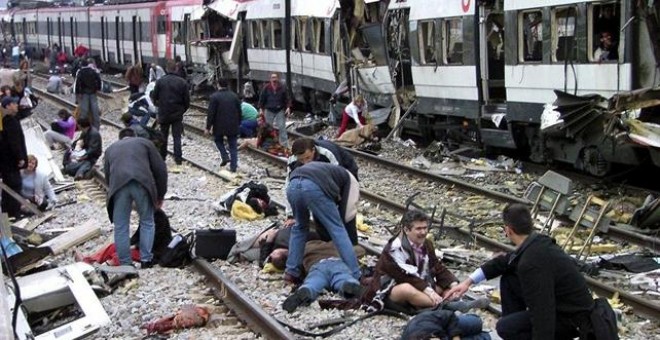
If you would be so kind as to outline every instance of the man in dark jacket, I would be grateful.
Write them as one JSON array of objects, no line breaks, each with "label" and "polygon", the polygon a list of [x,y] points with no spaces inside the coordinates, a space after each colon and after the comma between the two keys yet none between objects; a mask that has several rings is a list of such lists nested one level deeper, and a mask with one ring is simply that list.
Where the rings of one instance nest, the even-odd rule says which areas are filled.
[{"label": "man in dark jacket", "polygon": [[[283,189],[285,193],[289,183],[289,174],[296,168],[312,161],[324,162],[344,167],[347,170],[358,180],[358,167],[352,155],[341,147],[332,142],[325,140],[316,140],[309,138],[299,138],[294,141],[292,145],[292,156],[289,157],[287,165],[287,176]],[[293,217],[290,205],[285,201],[286,220],[284,226],[291,226],[295,221]],[[323,240],[330,240],[329,235],[322,229],[318,231]],[[355,230],[355,219],[346,222],[347,228]]]},{"label": "man in dark jacket", "polygon": [[136,138],[132,129],[122,129],[119,135],[119,140],[108,147],[105,154],[104,169],[108,186],[107,209],[110,220],[115,225],[114,236],[117,253],[121,265],[131,265],[129,234],[130,230],[130,213],[134,202],[139,215],[139,228],[140,232],[139,241],[141,268],[151,268],[153,258],[152,249],[154,238],[154,211],[161,208],[163,200],[167,190],[167,171],[165,163],[152,143],[144,138]]},{"label": "man in dark jacket", "polygon": [[[79,140],[82,140],[85,151],[85,155],[80,159],[73,161],[70,158],[70,151],[66,153],[63,160],[64,172],[70,176],[74,176],[75,180],[89,178],[91,173],[90,171],[102,154],[102,140],[98,131],[95,127],[91,126],[90,121],[86,118],[82,117],[78,119],[78,127],[81,129],[82,133]],[[75,146],[78,141],[78,139],[71,144]]]},{"label": "man in dark jacket", "polygon": [[83,60],[81,63],[82,67],[77,71],[75,79],[75,89],[76,99],[80,109],[80,117],[88,119],[93,127],[98,131],[100,128],[100,111],[96,94],[101,88],[102,82],[99,74],[96,69],[90,66],[90,60]]},{"label": "man in dark jacket", "polygon": [[[27,152],[25,143],[25,139],[21,125],[16,116],[18,112],[18,98],[10,97],[4,97],[1,103],[4,113],[2,119],[2,124],[0,138],[0,173],[3,183],[15,191],[20,194],[22,189],[22,181],[20,173],[20,169],[26,166],[27,162]],[[1,205],[2,211],[6,213],[11,217],[18,218],[20,215],[20,203],[3,190],[1,196],[2,200]]]},{"label": "man in dark jacket", "polygon": [[168,60],[166,67],[167,74],[156,81],[155,87],[151,93],[151,97],[154,104],[158,109],[158,119],[165,142],[159,151],[164,161],[167,155],[167,141],[169,137],[170,128],[171,126],[174,145],[174,156],[176,165],[181,165],[182,159],[181,138],[183,131],[183,116],[190,106],[190,95],[188,91],[188,86],[185,80],[175,74],[176,68],[174,61]]},{"label": "man in dark jacket", "polygon": [[280,144],[284,147],[288,149],[288,138],[286,128],[286,118],[291,112],[291,102],[286,88],[280,81],[278,73],[273,73],[270,77],[270,82],[263,87],[260,95],[259,102],[260,114],[264,116],[265,120],[268,125],[272,126],[278,130]]},{"label": "man in dark jacket", "polygon": [[[241,120],[241,103],[236,94],[228,90],[226,80],[220,79],[218,82],[219,90],[210,97],[207,115],[207,119],[205,132],[207,135],[213,132],[215,143],[221,155],[221,167],[225,166],[229,160],[230,164],[230,172],[236,172],[238,159],[237,148],[237,142]],[[229,157],[227,154],[224,143],[226,137],[229,148]]]},{"label": "man in dark jacket", "polygon": [[533,339],[537,340],[572,339],[580,335],[577,330],[590,328],[589,316],[594,303],[584,278],[578,271],[574,260],[568,255],[548,236],[535,233],[533,229],[533,222],[528,208],[520,204],[511,204],[503,210],[504,231],[508,237],[517,247],[514,251],[495,258],[487,262],[474,272],[464,281],[450,290],[448,296],[459,296],[465,293],[471,285],[489,279],[500,277],[500,287],[502,302],[502,317],[496,325],[498,335],[505,339]]},{"label": "man in dark jacket", "polygon": [[359,196],[359,188],[355,179],[347,170],[339,166],[321,162],[311,162],[293,170],[290,175],[290,181],[287,191],[287,198],[293,210],[293,214],[296,221],[292,229],[289,245],[289,256],[287,260],[285,274],[285,281],[295,283],[301,281],[302,277],[301,264],[302,266],[305,243],[308,238],[310,218],[310,211],[331,236],[332,241],[337,249],[341,258],[348,267],[354,278],[359,279],[360,271],[351,240],[343,222],[350,215],[356,214],[357,208],[357,196]]}]

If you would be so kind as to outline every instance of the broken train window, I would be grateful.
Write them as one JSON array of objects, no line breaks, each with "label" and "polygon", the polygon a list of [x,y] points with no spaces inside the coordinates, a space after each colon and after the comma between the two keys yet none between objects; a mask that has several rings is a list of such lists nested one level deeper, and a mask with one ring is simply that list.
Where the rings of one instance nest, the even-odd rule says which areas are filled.
[{"label": "broken train window", "polygon": [[445,64],[463,64],[463,35],[462,18],[457,18],[455,19],[449,19],[445,20],[444,30],[445,52]]},{"label": "broken train window", "polygon": [[270,29],[269,31],[270,24],[269,26],[270,21],[268,20],[261,20],[260,22],[259,20],[260,30],[259,29],[260,37],[259,35],[260,46],[258,47],[265,48],[271,48],[271,42]]},{"label": "broken train window", "polygon": [[325,29],[325,23],[324,19],[320,18],[318,18],[314,21],[316,21],[315,30],[315,38],[317,49],[316,47],[316,52],[323,54],[327,53],[326,52]]},{"label": "broken train window", "polygon": [[594,3],[589,6],[588,13],[588,46],[589,60],[593,62],[601,62],[610,60],[614,61],[618,59],[618,46],[620,27],[620,1],[611,2]]},{"label": "broken train window", "polygon": [[259,26],[260,28],[258,21],[252,21],[248,22],[250,23],[250,47],[254,48],[258,48],[260,46],[259,43],[260,39],[259,38]]},{"label": "broken train window", "polygon": [[572,6],[568,7],[556,8],[552,13],[552,60],[555,61],[576,60],[575,35],[575,28],[577,12],[577,8]]},{"label": "broken train window", "polygon": [[273,42],[273,46],[271,47],[278,49],[282,49],[283,47],[283,30],[282,23],[280,19],[277,19],[272,21]]},{"label": "broken train window", "polygon": [[519,33],[518,37],[519,43],[519,61],[524,62],[535,61],[542,62],[543,42],[543,18],[541,10],[533,10],[531,11],[525,11],[520,13],[518,22],[519,24]]},{"label": "broken train window", "polygon": [[422,21],[419,25],[419,44],[421,64],[435,64],[437,61],[437,57],[439,53],[438,45],[437,41],[438,36],[435,21]]}]

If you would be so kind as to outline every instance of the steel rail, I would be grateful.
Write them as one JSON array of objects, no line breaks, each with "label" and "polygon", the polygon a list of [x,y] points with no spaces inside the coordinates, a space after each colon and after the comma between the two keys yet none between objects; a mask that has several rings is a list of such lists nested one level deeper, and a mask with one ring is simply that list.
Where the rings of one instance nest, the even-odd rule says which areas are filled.
[{"label": "steel rail", "polygon": [[[586,275],[584,275],[587,282],[592,289],[600,294],[610,297],[618,295],[620,300],[633,308],[636,314],[656,320],[660,322],[660,304],[641,298],[601,282]],[[476,241],[477,244],[494,251],[514,251],[514,247],[489,238],[483,235],[471,232],[467,230],[459,228],[444,228],[444,230],[461,236]],[[360,188],[360,192],[363,197],[376,203],[384,206],[401,214],[405,212],[406,207],[403,205],[376,194]],[[286,160],[280,158],[258,149],[249,147],[249,151],[271,160],[286,166]]]},{"label": "steel rail", "polygon": [[[258,304],[241,291],[239,287],[214,266],[204,259],[193,259],[193,265],[209,282],[215,289],[214,294],[232,309],[240,319],[247,323],[252,331],[259,333],[269,339],[292,339],[295,337],[282,326]],[[48,100],[53,101],[62,106],[70,108],[76,106],[67,100],[38,89],[34,89],[39,93],[46,96]],[[104,174],[97,168],[93,168],[93,178],[107,191],[107,187]],[[224,176],[196,162],[183,158],[189,163],[224,180],[228,180]],[[102,122],[117,128],[122,129],[120,125],[103,118]]]}]

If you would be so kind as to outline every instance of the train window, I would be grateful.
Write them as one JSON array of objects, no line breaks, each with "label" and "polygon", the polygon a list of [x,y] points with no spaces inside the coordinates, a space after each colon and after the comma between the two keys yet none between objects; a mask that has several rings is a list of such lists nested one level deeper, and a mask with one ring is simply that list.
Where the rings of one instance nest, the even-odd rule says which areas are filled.
[{"label": "train window", "polygon": [[157,34],[166,34],[166,26],[167,16],[163,15],[159,15],[157,19]]},{"label": "train window", "polygon": [[172,41],[175,43],[182,43],[183,41],[181,34],[181,22],[172,21]]},{"label": "train window", "polygon": [[260,39],[259,38],[259,26],[258,21],[250,21],[250,42],[251,40],[250,46],[253,48],[258,48]]},{"label": "train window", "polygon": [[317,49],[315,50],[319,53],[325,54],[326,53],[325,28],[325,21],[322,19],[317,19],[316,22],[316,26],[315,37]]},{"label": "train window", "polygon": [[313,21],[312,19],[308,19],[303,21],[302,29],[303,31],[302,38],[303,46],[302,46],[304,51],[309,51],[309,52],[313,51],[313,42],[314,37],[313,30]]},{"label": "train window", "polygon": [[447,64],[462,64],[463,60],[463,41],[462,18],[457,18],[455,19],[451,19],[445,20],[444,31],[444,40],[445,46],[444,62]]},{"label": "train window", "polygon": [[292,42],[291,44],[292,50],[296,51],[300,51],[300,23],[299,19],[295,18],[292,18],[291,23],[291,30],[292,36],[291,38]]},{"label": "train window", "polygon": [[552,30],[552,60],[555,61],[576,60],[575,31],[575,27],[577,12],[577,8],[573,7],[565,7],[561,8],[557,8],[553,11]]},{"label": "train window", "polygon": [[280,49],[284,48],[283,47],[283,31],[282,22],[279,20],[274,20],[272,21],[273,41],[273,48]]},{"label": "train window", "polygon": [[519,43],[519,61],[524,62],[538,62],[542,61],[543,33],[543,19],[541,10],[534,10],[519,13],[519,33],[518,37]]},{"label": "train window", "polygon": [[589,7],[588,14],[588,46],[589,60],[593,62],[601,62],[614,61],[618,60],[618,46],[620,26],[620,11],[617,10],[620,8],[620,2],[613,2],[593,4]]},{"label": "train window", "polygon": [[269,22],[268,20],[263,20],[259,22],[260,24],[260,47],[263,48],[270,48],[271,46],[271,37],[269,27],[270,27]]},{"label": "train window", "polygon": [[436,26],[434,21],[423,21],[419,23],[418,34],[421,64],[436,64],[439,50],[437,49],[438,43],[437,45],[438,36]]}]

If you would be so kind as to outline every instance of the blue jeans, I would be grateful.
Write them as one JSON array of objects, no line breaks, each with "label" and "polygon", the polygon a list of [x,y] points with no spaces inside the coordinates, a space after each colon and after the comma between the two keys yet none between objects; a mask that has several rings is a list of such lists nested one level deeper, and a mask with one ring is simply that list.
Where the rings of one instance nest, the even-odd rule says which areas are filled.
[{"label": "blue jeans", "polygon": [[121,188],[112,196],[113,204],[113,221],[115,226],[114,233],[115,244],[118,257],[121,265],[128,265],[132,264],[130,253],[130,216],[132,209],[132,205],[134,202],[139,216],[140,240],[139,245],[141,262],[147,262],[153,259],[152,249],[154,240],[155,229],[154,216],[154,206],[147,190],[135,180],[131,180],[126,185]]},{"label": "blue jeans", "polygon": [[481,331],[483,324],[481,319],[478,315],[472,314],[463,314],[457,316],[458,320],[457,326],[461,331],[461,339],[470,340],[491,340],[489,333]]},{"label": "blue jeans", "polygon": [[[230,171],[235,172],[237,169],[237,162],[238,158],[237,153],[237,140],[238,136],[234,135],[235,136],[226,136],[229,150]],[[227,152],[225,148],[224,141],[225,135],[215,135],[214,138],[215,143],[220,153],[222,161],[226,161],[228,158]]]},{"label": "blue jeans", "polygon": [[341,288],[345,283],[352,282],[359,285],[359,281],[354,278],[346,264],[340,258],[331,258],[322,260],[311,267],[301,287],[308,288],[311,292],[312,299],[315,300],[321,292],[325,289],[331,290],[335,292],[341,292]]},{"label": "blue jeans", "polygon": [[288,137],[286,127],[286,122],[285,111],[273,112],[269,110],[265,110],[265,119],[266,123],[272,126],[278,130],[279,139],[279,143],[284,147],[288,148]]},{"label": "blue jeans", "polygon": [[243,120],[240,124],[240,137],[245,138],[251,138],[256,136],[256,130],[258,126],[258,124],[257,120]]},{"label": "blue jeans", "polygon": [[64,166],[64,172],[70,176],[74,176],[80,177],[84,176],[92,169],[93,165],[90,161],[83,161],[81,162],[70,162]]},{"label": "blue jeans", "polygon": [[336,203],[333,198],[327,196],[316,183],[306,178],[296,177],[291,179],[287,189],[287,198],[292,208],[294,217],[296,222],[292,228],[289,244],[289,253],[286,265],[286,272],[295,277],[301,278],[301,268],[305,244],[308,238],[310,218],[310,210],[315,219],[321,223],[328,232],[343,261],[348,267],[351,274],[355,279],[359,279],[361,274],[356,256]]},{"label": "blue jeans", "polygon": [[[82,94],[80,97],[79,108],[80,106],[80,117],[87,117],[90,121],[91,125],[95,127],[98,131],[100,128],[100,111],[96,94]],[[91,117],[89,116],[91,112]]]},{"label": "blue jeans", "polygon": [[156,118],[157,114],[153,112],[149,112],[135,107],[131,107],[133,108],[129,108],[129,113],[134,116],[141,117],[139,121],[142,126],[148,126],[148,121],[149,123],[150,118]]}]

